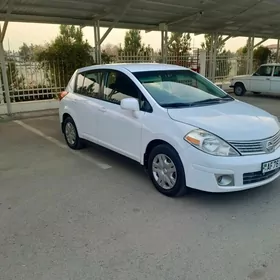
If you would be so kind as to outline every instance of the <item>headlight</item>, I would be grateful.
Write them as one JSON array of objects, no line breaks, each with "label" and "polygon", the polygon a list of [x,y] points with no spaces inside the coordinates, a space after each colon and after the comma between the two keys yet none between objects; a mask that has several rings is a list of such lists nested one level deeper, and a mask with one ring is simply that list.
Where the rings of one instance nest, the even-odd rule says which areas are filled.
[{"label": "headlight", "polygon": [[192,145],[202,151],[209,154],[217,156],[239,156],[239,153],[233,148],[223,140],[216,136],[206,131],[200,129],[196,129],[188,133],[184,138],[185,140]]}]

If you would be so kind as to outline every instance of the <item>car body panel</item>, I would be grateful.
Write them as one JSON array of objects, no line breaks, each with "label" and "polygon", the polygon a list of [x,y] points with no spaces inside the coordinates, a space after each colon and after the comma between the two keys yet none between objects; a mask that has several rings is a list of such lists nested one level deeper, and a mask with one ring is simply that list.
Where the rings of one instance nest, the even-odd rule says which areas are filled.
[{"label": "car body panel", "polygon": [[[68,114],[74,119],[80,137],[110,149],[145,165],[145,155],[147,147],[151,142],[160,140],[169,144],[175,149],[184,167],[187,186],[202,190],[214,192],[224,192],[241,190],[260,186],[273,180],[278,177],[280,173],[260,182],[247,185],[243,184],[243,174],[249,172],[260,172],[262,162],[280,157],[280,148],[276,149],[273,153],[261,155],[226,157],[209,155],[191,145],[185,140],[185,136],[194,129],[200,128],[210,132],[227,141],[244,141],[264,139],[275,135],[279,130],[279,125],[274,116],[258,108],[236,100],[224,102],[214,105],[168,109],[161,107],[132,73],[137,71],[166,70],[187,70],[184,67],[160,64],[121,64],[115,65],[90,66],[77,70],[75,74],[94,69],[111,70],[117,70],[123,73],[132,80],[152,107],[152,112],[138,111],[134,112],[122,109],[121,105],[90,97],[81,96],[73,92],[73,79],[71,79],[70,85],[66,88],[70,93],[60,101],[59,116],[62,124],[64,114]],[[234,174],[235,185],[227,188],[219,186],[216,179],[216,174]]]}]

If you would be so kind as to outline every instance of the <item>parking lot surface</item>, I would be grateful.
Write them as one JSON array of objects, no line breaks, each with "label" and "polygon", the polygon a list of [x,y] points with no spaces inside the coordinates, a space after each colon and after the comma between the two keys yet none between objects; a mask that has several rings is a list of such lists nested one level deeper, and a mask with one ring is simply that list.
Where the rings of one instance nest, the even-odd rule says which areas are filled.
[{"label": "parking lot surface", "polygon": [[[247,191],[224,194],[214,194],[192,191],[186,197],[174,199],[165,197],[155,190],[141,167],[132,161],[102,148],[92,145],[82,151],[74,152],[67,148],[61,133],[57,116],[52,116],[0,123],[0,279],[48,280],[113,279],[121,280],[148,279],[232,280],[255,279],[279,279],[280,249],[280,179],[266,186]],[[278,116],[280,115],[280,99],[275,97],[249,95],[240,99],[263,108]]]}]

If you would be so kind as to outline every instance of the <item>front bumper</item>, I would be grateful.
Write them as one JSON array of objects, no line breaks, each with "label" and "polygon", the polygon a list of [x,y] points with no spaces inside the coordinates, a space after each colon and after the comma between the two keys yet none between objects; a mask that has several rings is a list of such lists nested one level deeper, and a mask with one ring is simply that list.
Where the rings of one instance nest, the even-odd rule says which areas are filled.
[{"label": "front bumper", "polygon": [[[280,176],[280,169],[263,175],[261,171],[262,163],[280,158],[280,147],[275,152],[270,154],[250,156],[228,157],[211,156],[193,148],[187,150],[187,154],[183,156],[182,160],[185,168],[186,184],[188,187],[209,192],[230,192],[243,190],[258,187],[270,183]],[[232,175],[234,178],[234,186],[220,186],[217,181],[216,175]],[[195,159],[190,163],[189,159]]]}]

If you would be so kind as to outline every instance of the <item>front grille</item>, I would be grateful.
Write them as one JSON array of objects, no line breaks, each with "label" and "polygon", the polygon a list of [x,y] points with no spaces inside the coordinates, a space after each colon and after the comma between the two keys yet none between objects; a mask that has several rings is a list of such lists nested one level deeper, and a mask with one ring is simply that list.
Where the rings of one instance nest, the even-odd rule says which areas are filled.
[{"label": "front grille", "polygon": [[280,130],[277,134],[272,137],[266,139],[253,141],[229,141],[230,144],[242,155],[246,155],[265,154],[270,152],[272,152],[267,150],[267,143],[270,142],[272,143],[274,150],[280,147]]},{"label": "front grille", "polygon": [[244,185],[249,184],[260,182],[268,179],[272,177],[277,174],[280,170],[280,168],[277,169],[269,172],[268,172],[264,174],[260,171],[256,172],[248,173],[243,174],[243,183]]}]

